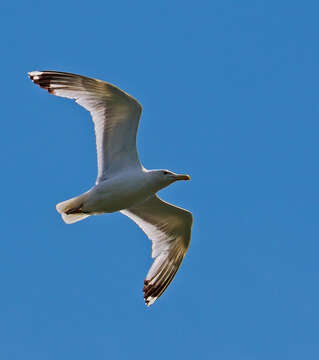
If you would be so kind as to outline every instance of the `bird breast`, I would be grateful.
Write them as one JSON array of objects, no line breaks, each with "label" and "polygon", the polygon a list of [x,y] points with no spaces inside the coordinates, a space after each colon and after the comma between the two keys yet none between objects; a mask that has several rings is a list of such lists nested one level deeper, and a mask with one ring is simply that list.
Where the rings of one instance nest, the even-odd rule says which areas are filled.
[{"label": "bird breast", "polygon": [[131,207],[146,199],[149,196],[155,192],[152,185],[143,173],[131,173],[127,172],[115,177],[113,177],[102,182],[93,187],[88,193],[85,201],[82,207],[83,211],[90,213],[109,213],[114,212]]}]

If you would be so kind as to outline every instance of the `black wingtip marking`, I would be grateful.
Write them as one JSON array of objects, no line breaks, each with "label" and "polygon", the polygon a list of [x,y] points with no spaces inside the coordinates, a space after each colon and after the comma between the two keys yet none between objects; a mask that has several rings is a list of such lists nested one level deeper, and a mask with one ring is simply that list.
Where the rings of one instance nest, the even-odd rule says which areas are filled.
[{"label": "black wingtip marking", "polygon": [[[157,301],[158,295],[159,294],[161,294],[162,290],[162,286],[160,285],[151,284],[151,281],[149,280],[145,280],[144,283],[145,284],[143,288],[144,295],[144,299],[146,306],[149,306],[155,302],[156,299]],[[152,299],[152,303],[150,305],[150,303]],[[152,298],[151,300],[149,299]]]},{"label": "black wingtip marking", "polygon": [[28,75],[33,82],[42,88],[46,90],[51,94],[54,94],[54,89],[52,89],[50,85],[51,85],[52,76],[51,74],[39,73],[38,73],[34,75],[31,73],[28,74]]}]

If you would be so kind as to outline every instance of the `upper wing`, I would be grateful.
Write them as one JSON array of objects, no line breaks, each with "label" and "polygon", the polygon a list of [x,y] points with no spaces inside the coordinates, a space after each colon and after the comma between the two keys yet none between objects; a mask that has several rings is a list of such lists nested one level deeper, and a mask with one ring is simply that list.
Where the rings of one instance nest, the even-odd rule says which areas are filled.
[{"label": "upper wing", "polygon": [[192,214],[188,211],[170,204],[153,195],[137,206],[120,211],[125,215],[132,219],[146,234],[152,242],[152,257],[155,259],[148,273],[144,282],[144,297],[146,305],[149,306],[162,294],[173,279],[187,251],[190,242],[191,230],[193,219]]},{"label": "upper wing", "polygon": [[94,123],[96,137],[96,141],[98,164],[98,170],[97,183],[105,179],[111,174],[133,166],[140,166],[136,146],[136,135],[142,108],[140,104],[132,97],[113,85],[102,81],[74,74],[51,71],[34,71],[29,73],[30,79],[41,87],[49,91],[49,93],[59,96],[73,99],[90,112]]}]

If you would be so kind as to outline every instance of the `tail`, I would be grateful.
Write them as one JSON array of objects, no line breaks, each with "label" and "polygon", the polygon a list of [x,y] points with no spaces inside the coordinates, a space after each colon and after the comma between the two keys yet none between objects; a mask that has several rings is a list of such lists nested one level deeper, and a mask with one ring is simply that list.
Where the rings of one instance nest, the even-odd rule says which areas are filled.
[{"label": "tail", "polygon": [[77,222],[82,220],[91,215],[81,212],[81,207],[85,198],[86,193],[81,195],[79,196],[62,202],[57,204],[56,206],[56,210],[60,213],[65,223],[69,224]]}]

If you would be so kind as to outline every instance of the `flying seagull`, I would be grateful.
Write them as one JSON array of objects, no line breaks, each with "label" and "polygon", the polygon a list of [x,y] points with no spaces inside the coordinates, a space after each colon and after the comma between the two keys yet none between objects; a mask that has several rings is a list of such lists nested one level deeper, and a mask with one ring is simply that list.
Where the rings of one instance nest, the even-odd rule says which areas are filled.
[{"label": "flying seagull", "polygon": [[119,211],[134,221],[146,234],[152,242],[152,257],[155,259],[144,281],[144,297],[146,305],[150,306],[161,296],[173,279],[189,247],[193,218],[191,212],[166,202],[159,198],[155,193],[176,181],[181,180],[190,180],[189,175],[179,174],[166,170],[146,170],[140,163],[136,147],[136,135],[142,108],[138,101],[114,85],[103,81],[69,73],[52,71],[35,71],[27,73],[32,81],[52,94],[58,96],[73,99],[80,105],[90,112],[95,127],[98,169],[98,173],[95,186],[80,196],[64,201],[56,205],[56,209],[61,215],[66,224],[70,224],[84,219],[88,216]]}]

